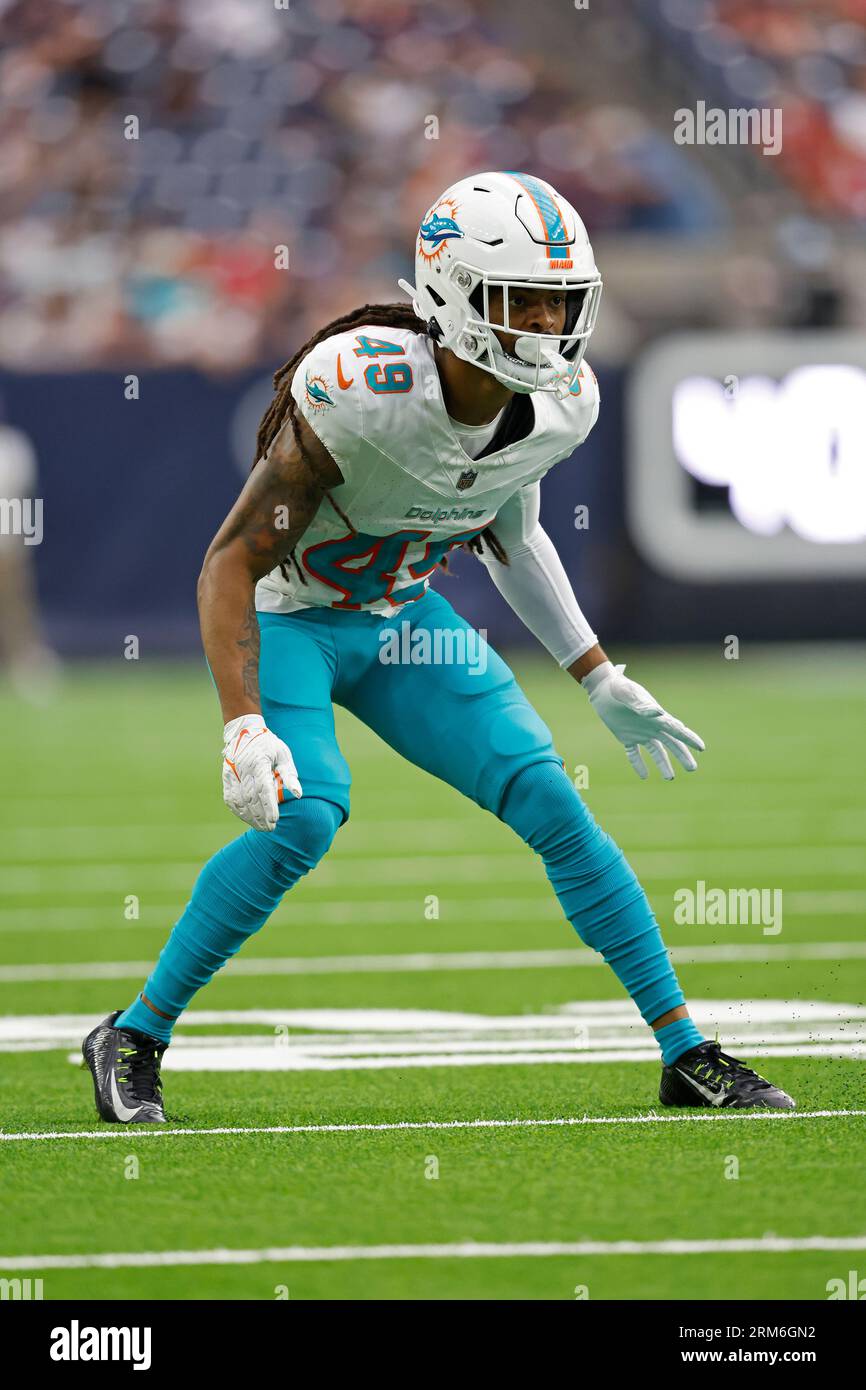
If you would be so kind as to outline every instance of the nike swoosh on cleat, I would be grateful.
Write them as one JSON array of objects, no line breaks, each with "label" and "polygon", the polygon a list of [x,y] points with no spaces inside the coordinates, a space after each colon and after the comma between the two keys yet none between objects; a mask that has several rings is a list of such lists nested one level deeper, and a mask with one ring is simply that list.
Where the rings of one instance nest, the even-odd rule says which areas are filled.
[{"label": "nike swoosh on cleat", "polygon": [[681,1069],[675,1067],[674,1069],[693,1089],[707,1100],[711,1105],[716,1106],[722,1105],[725,1099],[725,1092],[722,1088],[715,1092],[709,1088],[704,1086]]},{"label": "nike swoosh on cleat", "polygon": [[344,390],[349,388],[353,383],[354,378],[346,378],[343,374],[340,356],[338,353],[337,364],[337,378],[340,389]]},{"label": "nike swoosh on cleat", "polygon": [[112,1105],[114,1109],[118,1119],[124,1122],[130,1122],[140,1111],[142,1107],[141,1104],[134,1109],[130,1109],[124,1105],[118,1090],[115,1074],[112,1067],[110,1075],[110,1089]]}]

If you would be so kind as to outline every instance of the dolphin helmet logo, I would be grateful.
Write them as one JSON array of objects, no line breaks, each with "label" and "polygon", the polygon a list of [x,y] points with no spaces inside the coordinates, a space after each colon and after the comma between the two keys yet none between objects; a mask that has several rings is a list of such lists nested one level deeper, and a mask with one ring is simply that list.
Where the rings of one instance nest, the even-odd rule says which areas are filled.
[{"label": "dolphin helmet logo", "polygon": [[438,260],[447,242],[452,239],[461,238],[465,235],[456,220],[457,206],[453,199],[443,199],[432,208],[421,224],[419,230],[419,254],[428,262]]},{"label": "dolphin helmet logo", "polygon": [[434,215],[427,221],[422,223],[419,234],[422,240],[432,243],[435,248],[443,241],[453,237],[463,237],[463,232],[453,218]]}]

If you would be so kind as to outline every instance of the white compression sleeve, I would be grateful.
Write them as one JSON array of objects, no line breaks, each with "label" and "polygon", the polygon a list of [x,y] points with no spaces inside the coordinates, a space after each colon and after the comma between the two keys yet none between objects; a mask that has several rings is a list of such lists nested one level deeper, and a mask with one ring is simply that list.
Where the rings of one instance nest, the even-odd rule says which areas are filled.
[{"label": "white compression sleeve", "polygon": [[536,482],[520,489],[500,510],[491,528],[506,551],[509,563],[504,565],[495,559],[486,547],[480,557],[500,592],[514,611],[563,668],[567,667],[597,643],[598,638],[583,615],[556,549],[539,522],[540,484]]}]

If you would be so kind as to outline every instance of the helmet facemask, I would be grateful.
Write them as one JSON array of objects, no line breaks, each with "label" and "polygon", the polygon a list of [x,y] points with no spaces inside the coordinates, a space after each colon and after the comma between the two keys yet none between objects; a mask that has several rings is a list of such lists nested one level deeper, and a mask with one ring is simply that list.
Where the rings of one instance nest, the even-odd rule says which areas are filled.
[{"label": "helmet facemask", "polygon": [[[450,278],[466,298],[467,313],[461,330],[449,345],[456,355],[489,372],[515,392],[554,391],[563,398],[574,388],[587,343],[596,322],[602,285],[599,274],[575,280],[571,278],[500,279],[474,272],[467,266],[457,263]],[[525,331],[510,324],[509,293],[516,289],[532,291],[561,289],[567,298],[563,332],[556,334]],[[501,322],[492,316],[491,291],[500,290]],[[504,331],[514,339],[507,349],[496,335]]]}]

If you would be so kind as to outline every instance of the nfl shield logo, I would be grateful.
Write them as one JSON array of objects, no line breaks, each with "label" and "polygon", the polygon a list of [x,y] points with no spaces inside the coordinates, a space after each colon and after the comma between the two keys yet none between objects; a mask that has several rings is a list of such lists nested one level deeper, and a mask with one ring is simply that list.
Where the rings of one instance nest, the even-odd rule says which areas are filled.
[{"label": "nfl shield logo", "polygon": [[463,491],[471,487],[474,483],[477,477],[477,471],[472,469],[466,469],[459,477],[456,484],[457,490]]}]

